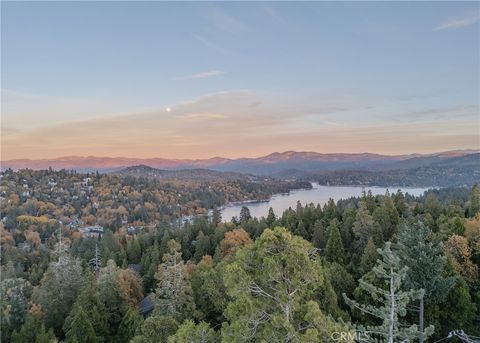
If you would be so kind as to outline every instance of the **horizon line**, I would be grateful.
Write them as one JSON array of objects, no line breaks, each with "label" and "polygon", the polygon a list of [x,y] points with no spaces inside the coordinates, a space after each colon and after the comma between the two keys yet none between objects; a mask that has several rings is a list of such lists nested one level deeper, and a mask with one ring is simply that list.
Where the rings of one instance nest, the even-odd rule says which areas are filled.
[{"label": "horizon line", "polygon": [[32,158],[28,157],[24,157],[4,160],[0,158],[0,162],[7,162],[27,160],[32,161],[39,161],[58,160],[68,158],[80,158],[84,159],[88,158],[107,159],[132,159],[143,160],[160,159],[174,161],[203,161],[221,158],[227,160],[250,159],[255,159],[270,156],[274,154],[299,153],[310,153],[322,155],[361,155],[368,154],[372,155],[396,157],[403,156],[412,156],[416,155],[423,156],[428,156],[447,153],[460,152],[469,152],[476,153],[480,152],[480,148],[461,148],[459,149],[445,150],[428,153],[423,153],[415,152],[399,154],[386,154],[366,151],[362,152],[322,152],[302,150],[286,150],[281,152],[277,151],[262,155],[251,157],[244,156],[240,157],[225,157],[217,155],[215,156],[203,158],[170,158],[157,156],[155,157],[139,157],[117,156],[75,155],[66,155],[55,157]]}]

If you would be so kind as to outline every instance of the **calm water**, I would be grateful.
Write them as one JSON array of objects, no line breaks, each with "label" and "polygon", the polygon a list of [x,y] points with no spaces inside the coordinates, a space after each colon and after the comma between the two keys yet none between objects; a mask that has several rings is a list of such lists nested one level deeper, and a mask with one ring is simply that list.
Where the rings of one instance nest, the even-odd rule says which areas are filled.
[{"label": "calm water", "polygon": [[[360,196],[363,188],[351,186],[322,186],[314,183],[312,189],[308,190],[298,190],[292,191],[288,194],[281,194],[273,196],[268,202],[258,202],[245,204],[249,209],[252,216],[256,217],[267,216],[269,208],[272,207],[277,216],[281,215],[283,211],[291,207],[295,210],[297,201],[300,201],[303,205],[311,203],[324,205],[331,198],[337,200]],[[222,219],[229,220],[234,216],[238,216],[243,205],[228,205],[222,211]],[[422,195],[427,188],[415,188],[393,187],[389,189],[390,193],[395,193],[399,188],[404,193],[408,193],[415,196]],[[365,187],[365,191],[371,190],[373,195],[382,195],[386,193],[387,188],[381,187]]]}]

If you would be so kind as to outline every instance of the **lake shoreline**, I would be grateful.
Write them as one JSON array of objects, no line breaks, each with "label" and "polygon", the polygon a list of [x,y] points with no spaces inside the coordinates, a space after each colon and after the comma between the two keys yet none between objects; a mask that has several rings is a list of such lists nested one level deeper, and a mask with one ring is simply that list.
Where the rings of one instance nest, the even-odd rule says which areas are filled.
[{"label": "lake shoreline", "polygon": [[311,203],[324,205],[330,198],[336,201],[353,197],[360,197],[362,190],[371,191],[375,195],[383,195],[386,191],[395,192],[399,190],[406,194],[417,196],[422,195],[426,190],[439,187],[406,187],[390,186],[391,187],[353,185],[348,186],[326,185],[322,185],[318,183],[312,182],[312,188],[292,190],[287,193],[280,193],[272,195],[269,200],[249,200],[227,204],[220,208],[223,218],[230,220],[230,218],[238,216],[242,207],[247,205],[253,217],[265,217],[268,213],[269,208],[272,207],[276,215],[280,215],[285,210],[291,207],[295,207],[298,200],[304,205]]}]

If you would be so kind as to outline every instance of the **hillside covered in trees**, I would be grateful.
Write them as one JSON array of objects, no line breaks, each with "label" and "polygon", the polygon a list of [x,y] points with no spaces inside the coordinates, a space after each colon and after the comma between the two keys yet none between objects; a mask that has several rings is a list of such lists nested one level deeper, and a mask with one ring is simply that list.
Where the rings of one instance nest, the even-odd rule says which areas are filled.
[{"label": "hillside covered in trees", "polygon": [[[300,204],[281,213],[270,211],[266,218],[252,218],[246,206],[239,217],[225,223],[216,208],[211,217],[195,216],[180,227],[171,220],[172,204],[182,204],[185,211],[195,211],[190,202],[201,194],[217,195],[210,203],[212,207],[225,201],[277,191],[260,183],[220,182],[202,186],[195,183],[161,183],[157,180],[106,175],[45,171],[6,172],[2,177],[1,265],[1,340],[7,342],[329,342],[342,333],[346,341],[413,342],[433,342],[446,337],[452,330],[461,330],[472,338],[480,336],[480,191],[479,187],[430,190],[420,197],[405,196],[401,191],[376,197],[366,192],[360,197],[324,204]],[[105,231],[89,235],[80,233],[72,223],[74,217],[88,224],[103,223]],[[138,230],[127,230],[122,222],[133,219],[146,226]]]},{"label": "hillside covered in trees", "polygon": [[[16,172],[8,170],[1,174],[0,189],[2,219],[7,230],[20,230],[20,234],[31,225],[40,225],[36,227],[44,239],[60,226],[70,229],[80,226],[97,224],[114,231],[132,226],[156,225],[163,221],[170,222],[186,216],[198,214],[206,214],[208,210],[232,202],[268,199],[272,194],[288,192],[293,189],[312,187],[309,182],[285,181],[269,178],[260,178],[230,173],[203,171],[197,174],[190,170],[183,173],[178,171],[168,172],[169,178],[160,180],[145,172],[143,168],[136,168],[137,173],[130,175],[132,169],[126,170],[124,174],[119,175],[94,173],[86,174],[63,170],[59,171],[49,170],[34,171],[27,169]],[[46,234],[42,235],[44,230],[48,230]]]}]

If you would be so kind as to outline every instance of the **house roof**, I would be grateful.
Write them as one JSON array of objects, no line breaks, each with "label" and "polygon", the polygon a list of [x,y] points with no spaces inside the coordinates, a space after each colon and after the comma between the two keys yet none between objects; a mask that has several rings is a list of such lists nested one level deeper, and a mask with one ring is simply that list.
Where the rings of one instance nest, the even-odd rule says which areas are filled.
[{"label": "house roof", "polygon": [[138,306],[139,311],[142,315],[146,316],[152,312],[154,308],[153,294],[150,294],[141,301]]},{"label": "house roof", "polygon": [[141,267],[141,265],[139,264],[129,264],[128,267],[128,269],[130,269],[138,273],[140,273]]}]

